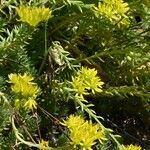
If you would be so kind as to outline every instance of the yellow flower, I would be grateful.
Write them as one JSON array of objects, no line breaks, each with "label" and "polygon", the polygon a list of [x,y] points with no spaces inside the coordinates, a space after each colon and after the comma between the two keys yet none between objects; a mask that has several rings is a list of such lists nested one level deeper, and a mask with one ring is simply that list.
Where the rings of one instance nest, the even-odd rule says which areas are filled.
[{"label": "yellow flower", "polygon": [[72,77],[72,84],[74,91],[78,94],[76,95],[83,96],[81,95],[86,95],[89,93],[86,92],[86,88],[84,83],[83,80],[78,77]]},{"label": "yellow flower", "polygon": [[22,83],[21,88],[21,92],[24,97],[32,97],[30,96],[35,97],[36,97],[39,92],[39,89],[37,85],[36,84],[34,85],[32,84]]},{"label": "yellow flower", "polygon": [[84,123],[84,119],[82,118],[80,117],[82,116],[78,116],[70,115],[68,119],[67,120],[66,122],[65,120],[63,125],[67,126],[69,129],[70,129],[80,126]]},{"label": "yellow flower", "polygon": [[97,124],[93,125],[91,121],[86,121],[80,116],[76,116],[72,115],[65,121],[64,121],[63,125],[67,126],[70,132],[70,137],[72,141],[71,144],[72,144],[75,146],[73,147],[80,146],[85,150],[92,150],[92,148],[91,147],[96,144],[96,140],[100,140],[98,141],[102,142],[102,140],[106,140],[104,133],[100,126]]},{"label": "yellow flower", "polygon": [[29,98],[25,103],[23,107],[27,110],[32,110],[37,108],[37,103],[33,98]]},{"label": "yellow flower", "polygon": [[21,103],[19,99],[16,99],[15,102],[15,108],[17,108],[17,109],[21,107]]},{"label": "yellow flower", "polygon": [[[121,24],[125,24],[126,22],[127,26],[129,24],[129,20],[126,14],[129,9],[128,4],[129,3],[124,3],[123,0],[105,0],[101,3],[98,3],[98,7],[94,7],[97,12],[103,16],[104,16],[110,20],[111,22],[116,23],[119,21],[120,21],[118,25],[120,26]],[[126,18],[123,20],[121,19]]]},{"label": "yellow flower", "polygon": [[84,79],[85,85],[87,90],[91,90],[94,95],[96,90],[96,92],[102,92],[102,88],[101,90],[103,84],[104,84],[101,80],[97,75],[97,71],[95,69],[91,69],[84,67],[82,67],[80,71],[78,73],[79,77]]},{"label": "yellow flower", "polygon": [[84,67],[82,67],[81,70],[78,71],[76,76],[74,77],[72,77],[72,83],[73,89],[76,93],[76,95],[81,96],[89,94],[89,90],[91,90],[92,93],[95,94],[95,92],[102,92],[102,85],[104,84],[101,80],[97,75],[97,71],[95,69],[91,69]]},{"label": "yellow flower", "polygon": [[34,80],[33,79],[33,76],[32,78],[29,74],[28,76],[26,73],[24,75],[16,74],[11,74],[7,77],[9,77],[9,81],[7,82],[11,83],[12,83],[12,84],[11,88],[13,92],[17,94],[17,93],[22,95],[24,97],[36,97],[36,96],[39,92],[40,90],[37,85],[36,83],[30,81]]},{"label": "yellow flower", "polygon": [[19,80],[21,80],[27,83],[31,83],[31,82],[33,79],[33,77],[29,75],[28,76],[25,72],[24,75],[16,74],[12,74],[8,75],[9,79],[10,79],[9,82],[10,83],[16,84],[17,83],[21,81]]},{"label": "yellow flower", "polygon": [[44,150],[49,148],[48,143],[48,141],[44,141],[43,139],[39,142],[40,150]]},{"label": "yellow flower", "polygon": [[51,16],[52,11],[48,8],[42,7],[37,7],[25,6],[21,6],[17,8],[16,9],[16,10],[19,16],[20,16],[20,20],[23,22],[25,22],[29,24],[30,26],[34,26],[34,27],[39,24],[39,23],[43,21],[47,21]]},{"label": "yellow flower", "polygon": [[130,144],[132,145],[123,146],[122,145],[121,150],[139,150],[143,149],[139,146],[135,145]]},{"label": "yellow flower", "polygon": [[15,104],[14,104],[16,108],[24,107],[25,109],[32,110],[37,108],[37,102],[35,100],[40,90],[36,83],[32,82],[33,78],[32,76],[28,75],[25,73],[24,75],[18,74],[11,74],[7,77],[9,77],[9,81],[7,82],[12,83],[11,87],[12,91],[16,94],[16,97]]}]

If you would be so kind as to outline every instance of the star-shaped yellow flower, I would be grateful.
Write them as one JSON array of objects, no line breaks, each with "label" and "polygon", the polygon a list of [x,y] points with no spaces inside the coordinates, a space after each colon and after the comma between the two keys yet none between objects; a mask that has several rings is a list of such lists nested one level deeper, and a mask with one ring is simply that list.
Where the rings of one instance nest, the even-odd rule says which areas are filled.
[{"label": "star-shaped yellow flower", "polygon": [[98,5],[98,7],[94,7],[94,8],[99,15],[100,13],[100,15],[105,17],[111,21],[111,22],[115,24],[118,23],[118,26],[123,25],[127,25],[129,24],[129,20],[127,15],[125,14],[128,12],[129,8],[128,3],[126,3],[122,0],[104,0],[103,2],[99,2]]},{"label": "star-shaped yellow flower", "polygon": [[102,92],[102,85],[105,84],[101,81],[100,77],[97,76],[97,71],[95,69],[85,68],[87,67],[83,67],[76,73],[78,74],[74,77],[72,77],[72,82],[71,82],[73,89],[75,92],[77,96],[79,96],[83,97],[83,95],[86,95],[90,93],[90,90],[94,95],[96,91],[97,92]]},{"label": "star-shaped yellow flower", "polygon": [[49,142],[42,139],[39,143],[40,149],[41,150],[46,150],[44,149],[49,148],[48,143]]},{"label": "star-shaped yellow flower", "polygon": [[131,144],[131,145],[124,146],[124,145],[121,146],[121,150],[141,150],[142,148],[140,146],[134,145]]},{"label": "star-shaped yellow flower", "polygon": [[96,140],[99,140],[101,142],[104,140],[106,140],[105,135],[102,129],[99,124],[94,124],[90,121],[86,121],[80,116],[78,116],[70,115],[68,119],[61,124],[66,125],[70,132],[71,144],[75,146],[73,147],[80,146],[85,150],[92,150],[92,148],[91,147],[96,144]]},{"label": "star-shaped yellow flower", "polygon": [[25,102],[24,107],[26,110],[32,110],[37,108],[37,102],[32,98],[30,98]]},{"label": "star-shaped yellow flower", "polygon": [[16,10],[16,11],[20,18],[20,21],[28,23],[29,25],[34,27],[38,25],[39,23],[43,21],[47,21],[52,15],[51,16],[52,11],[48,8],[42,7],[37,7],[25,6],[19,6],[21,7],[17,7]]}]

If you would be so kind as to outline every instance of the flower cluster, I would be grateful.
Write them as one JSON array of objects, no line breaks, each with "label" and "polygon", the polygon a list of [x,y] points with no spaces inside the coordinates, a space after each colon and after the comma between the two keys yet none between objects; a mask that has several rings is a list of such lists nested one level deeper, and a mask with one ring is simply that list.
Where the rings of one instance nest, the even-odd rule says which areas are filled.
[{"label": "flower cluster", "polygon": [[111,22],[115,23],[119,22],[118,25],[124,24],[122,25],[127,25],[129,24],[129,20],[126,14],[129,9],[128,4],[129,3],[124,3],[123,0],[107,0],[103,1],[104,2],[98,4],[98,7],[94,7],[97,12],[103,16],[104,16],[110,20]]},{"label": "flower cluster", "polygon": [[27,23],[31,26],[35,26],[34,27],[39,24],[39,23],[43,21],[47,21],[51,16],[52,11],[48,8],[42,7],[35,7],[25,6],[21,6],[17,8],[16,9],[16,10],[19,16],[21,21]]},{"label": "flower cluster", "polygon": [[92,150],[92,148],[91,147],[97,143],[94,141],[99,140],[101,142],[103,141],[101,140],[106,140],[104,133],[100,125],[97,124],[93,125],[91,121],[86,121],[80,116],[78,116],[70,115],[68,119],[65,121],[64,121],[63,125],[67,126],[70,132],[70,137],[72,141],[71,144],[72,144],[75,146],[73,147],[80,146],[84,149],[82,150]]},{"label": "flower cluster", "polygon": [[91,90],[92,93],[95,94],[95,92],[102,92],[102,85],[104,84],[101,80],[97,75],[97,71],[95,69],[91,69],[84,67],[82,67],[81,70],[78,71],[76,76],[74,77],[72,77],[72,83],[73,89],[76,93],[76,95],[81,96],[89,94],[89,90]]},{"label": "flower cluster", "polygon": [[40,150],[44,150],[48,148],[49,148],[48,141],[46,141],[42,139],[39,143],[39,146]]},{"label": "flower cluster", "polygon": [[139,146],[135,145],[130,144],[132,145],[122,146],[121,150],[139,150],[143,149]]},{"label": "flower cluster", "polygon": [[33,78],[32,76],[28,75],[25,73],[24,75],[18,74],[11,74],[7,77],[9,77],[9,81],[8,82],[12,84],[11,87],[12,91],[16,94],[16,98],[15,103],[16,108],[23,107],[26,109],[31,109],[35,108],[36,110],[37,102],[35,100],[40,90],[36,83],[32,82]]}]

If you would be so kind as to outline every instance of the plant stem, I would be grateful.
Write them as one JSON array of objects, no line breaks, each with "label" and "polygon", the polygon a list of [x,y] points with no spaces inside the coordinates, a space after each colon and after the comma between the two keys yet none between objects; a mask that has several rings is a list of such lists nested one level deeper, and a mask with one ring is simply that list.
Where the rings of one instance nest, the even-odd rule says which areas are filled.
[{"label": "plant stem", "polygon": [[41,149],[49,150],[53,150],[53,148],[49,147],[40,146],[39,144],[34,143],[27,141],[26,141],[23,139],[21,134],[19,133],[17,127],[16,129],[14,118],[15,120],[15,115],[12,115],[11,120],[13,130],[15,134],[17,140],[18,140],[22,143],[29,146],[30,147],[35,147]]},{"label": "plant stem", "polygon": [[92,112],[92,110],[88,108],[89,107],[85,105],[80,99],[76,98],[75,98],[77,103],[80,105],[81,109],[82,109],[89,114],[89,116],[93,118],[101,127],[103,131],[107,132],[111,138],[117,145],[120,150],[121,145],[117,140],[113,134],[111,133],[110,129],[105,128],[99,120],[98,117],[100,116],[96,116],[96,114]]},{"label": "plant stem", "polygon": [[39,70],[38,74],[40,75],[41,72],[46,61],[47,56],[48,52],[47,43],[47,22],[45,23],[44,32],[44,37],[45,45],[44,50],[45,48],[44,53],[44,57],[40,67]]}]

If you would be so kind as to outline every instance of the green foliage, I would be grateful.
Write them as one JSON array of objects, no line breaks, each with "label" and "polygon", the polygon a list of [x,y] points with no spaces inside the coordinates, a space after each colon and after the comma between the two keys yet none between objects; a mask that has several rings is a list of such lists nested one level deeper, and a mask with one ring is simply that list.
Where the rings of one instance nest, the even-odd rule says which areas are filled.
[{"label": "green foliage", "polygon": [[[150,4],[148,0],[140,1],[142,0],[127,1],[122,5],[116,1],[116,3],[107,7],[118,5],[119,10],[115,10],[111,9],[103,14],[100,8],[104,3],[103,1],[79,0],[55,0],[51,1],[47,0],[18,0],[1,1],[0,10],[0,149],[31,149],[34,147],[43,150],[47,143],[43,146],[42,139],[49,142],[47,149],[61,150],[66,149],[83,149],[82,145],[71,145],[70,133],[62,124],[62,120],[66,118],[71,114],[79,115],[83,116],[85,120],[89,120],[93,123],[100,125],[105,134],[106,141],[103,142],[97,141],[91,149],[118,149],[122,150],[127,147],[122,145],[124,139],[115,134],[120,134],[113,128],[116,132],[114,133],[110,126],[105,125],[106,116],[110,115],[115,118],[116,114],[112,109],[117,101],[118,105],[117,111],[121,111],[127,116],[133,114],[132,118],[139,117],[147,127],[149,109],[150,95],[150,32]],[[30,74],[35,81],[30,85],[38,84],[40,91],[36,99],[37,106],[30,110],[26,110],[24,105],[19,109],[15,107],[16,96],[9,82],[8,75],[12,73],[26,75],[26,80]],[[27,8],[33,8],[32,14],[25,15],[22,19],[17,13],[16,8],[23,4]],[[48,17],[41,13],[38,9],[34,12],[35,7],[45,7],[53,13]],[[91,68],[88,73],[85,71],[84,77],[77,80],[81,66],[85,68]],[[84,87],[84,94],[78,94],[74,84],[75,78],[78,82],[78,88]],[[133,142],[142,146],[147,149],[149,147],[143,142]],[[30,17],[31,23],[40,22],[36,25],[32,26],[27,21]],[[135,102],[134,109],[134,114],[132,110],[132,102]],[[96,78],[97,83],[90,85],[94,80]],[[99,83],[100,79],[104,82],[103,86]],[[111,4],[115,1],[106,0]],[[97,71],[93,71],[93,77],[91,72],[93,68]],[[30,103],[30,108],[33,108],[33,103]],[[125,100],[126,107],[122,107]],[[95,85],[96,90],[91,88]],[[37,18],[34,15],[40,14]],[[100,113],[99,110],[106,110]],[[113,11],[110,15],[108,11]],[[20,80],[20,89],[22,84]],[[124,10],[129,7],[128,11]],[[30,84],[27,81],[26,85]],[[49,19],[42,19],[45,17]],[[35,18],[40,20],[34,20]]]}]

